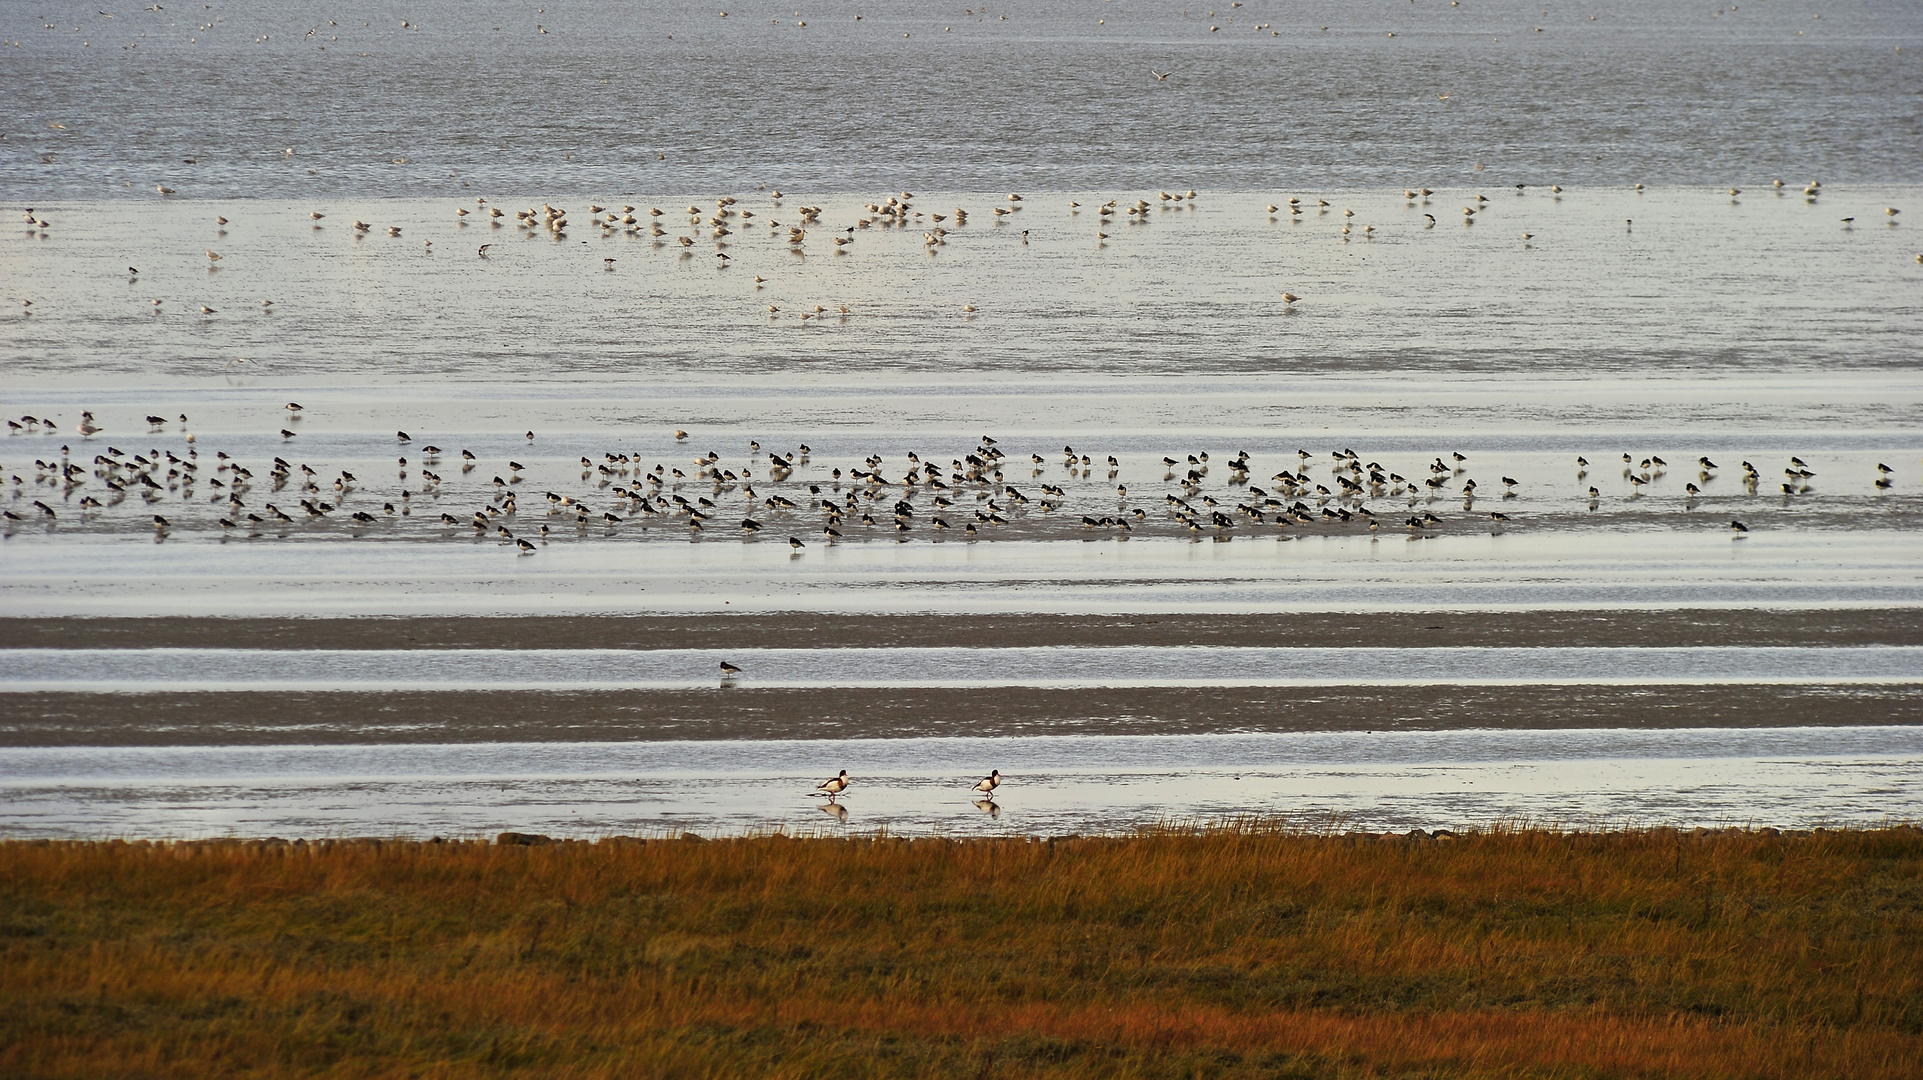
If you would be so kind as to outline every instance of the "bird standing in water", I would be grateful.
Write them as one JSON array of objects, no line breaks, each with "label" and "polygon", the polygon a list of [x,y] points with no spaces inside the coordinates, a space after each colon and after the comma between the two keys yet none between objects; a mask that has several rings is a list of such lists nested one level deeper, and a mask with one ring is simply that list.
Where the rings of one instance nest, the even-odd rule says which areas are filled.
[{"label": "bird standing in water", "polygon": [[816,792],[824,794],[831,803],[835,801],[839,795],[846,790],[850,782],[845,768],[835,777],[825,781],[817,786]]}]

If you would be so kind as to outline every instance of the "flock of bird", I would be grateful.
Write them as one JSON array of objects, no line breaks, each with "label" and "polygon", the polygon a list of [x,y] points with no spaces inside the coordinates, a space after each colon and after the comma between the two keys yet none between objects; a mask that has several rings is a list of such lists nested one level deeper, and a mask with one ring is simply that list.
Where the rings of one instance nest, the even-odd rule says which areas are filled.
[{"label": "flock of bird", "polygon": [[[729,246],[746,233],[759,230],[772,242],[801,259],[820,249],[808,246],[825,235],[835,256],[851,253],[864,230],[920,230],[922,245],[932,256],[946,246],[952,230],[967,226],[972,212],[960,206],[945,210],[917,210],[914,193],[906,191],[867,203],[844,224],[824,228],[820,204],[783,208],[783,192],[763,189],[771,201],[759,214],[732,195],[717,196],[712,206],[691,203],[679,212],[653,206],[589,204],[586,224],[577,224],[568,210],[546,203],[509,212],[481,197],[454,209],[457,228],[479,221],[494,230],[512,226],[522,238],[568,239],[571,230],[585,228],[605,237],[646,237],[654,250],[670,249],[686,260],[706,245],[718,269],[729,269],[736,259]],[[1090,213],[1095,247],[1105,247],[1115,227],[1147,223],[1153,213],[1194,207],[1200,194],[1192,190],[1158,192],[1153,198],[1113,199],[1090,208],[1072,199],[1066,204],[1071,219]],[[1346,244],[1355,236],[1372,239],[1379,229],[1325,198],[1293,197],[1265,205],[1268,222],[1338,215],[1337,239]],[[1402,189],[1405,206],[1421,212],[1423,230],[1436,228],[1439,219],[1428,209],[1439,194],[1431,187]],[[994,226],[1015,225],[1029,200],[1019,193],[1007,193],[1004,202],[988,209]],[[804,321],[852,316],[849,304],[816,304],[791,312]],[[1471,227],[1486,214],[1492,198],[1480,193],[1464,198],[1459,220]],[[356,240],[379,231],[390,238],[402,238],[407,225],[379,225],[355,218],[348,232]],[[31,234],[46,237],[52,224],[29,207],[24,214]],[[1824,191],[1821,182],[1813,179],[1801,188],[1805,202],[1815,204]],[[204,252],[210,272],[218,271],[226,255],[211,249]],[[321,231],[329,214],[315,209],[306,214],[313,230]],[[498,240],[477,245],[476,257],[486,259],[497,253]],[[1286,289],[1276,294],[1284,305],[1293,305],[1304,297]],[[1901,212],[1898,207],[1884,207],[1881,216],[1893,227]],[[601,269],[614,273],[620,258],[604,255]],[[228,217],[215,216],[216,236],[225,237]],[[220,314],[214,307],[190,303],[203,317]],[[765,304],[768,319],[782,316],[780,304]],[[1565,190],[1559,185],[1546,186],[1551,198],[1560,201]],[[756,273],[751,284],[757,293],[770,279]],[[1782,196],[1792,187],[1778,178],[1771,185]],[[128,265],[129,284],[140,281],[140,269]],[[18,302],[31,315],[36,301],[23,296]],[[1524,246],[1537,237],[1526,228],[1518,234]],[[976,313],[973,302],[959,305],[964,317]],[[434,240],[422,239],[422,252],[433,254]],[[1854,228],[1855,214],[1841,218],[1844,229]],[[1726,189],[1732,203],[1743,193],[1739,187]],[[151,298],[150,309],[160,314],[164,301]],[[1019,229],[1020,244],[1028,244],[1031,230]],[[258,301],[262,310],[276,306],[272,298]],[[1514,190],[1523,195],[1530,185],[1518,183]],[[173,190],[158,184],[163,195]]]},{"label": "flock of bird", "polygon": [[[737,533],[747,539],[784,535],[796,555],[817,541],[951,535],[973,541],[1021,524],[1020,536],[1096,533],[1124,539],[1138,532],[1224,540],[1242,534],[1401,530],[1420,538],[1468,524],[1500,531],[1512,522],[1505,509],[1479,509],[1479,500],[1506,506],[1523,484],[1511,475],[1484,482],[1468,474],[1468,456],[1455,451],[1402,473],[1347,448],[1319,455],[1302,448],[1264,480],[1247,450],[1214,459],[1205,449],[1133,463],[1132,474],[1160,472],[1161,491],[1131,493],[1119,456],[1076,451],[1011,453],[989,435],[946,462],[911,450],[892,464],[878,452],[845,465],[815,465],[808,444],[773,449],[751,439],[738,461],[711,450],[673,464],[615,450],[578,458],[578,476],[531,496],[533,514],[519,508],[531,467],[512,456],[484,465],[473,451],[415,444],[408,431],[395,432],[394,483],[272,454],[247,462],[222,450],[205,466],[186,418],[149,415],[148,434],[173,433],[185,450],[126,451],[110,443],[88,456],[65,444],[56,458],[34,458],[32,475],[10,474],[5,528],[76,521],[90,529],[126,520],[114,511],[133,500],[158,539],[181,529],[243,535],[394,535],[423,502],[426,527],[445,539],[490,539],[529,555],[557,536]],[[1622,454],[1624,500],[1637,501],[1669,473],[1663,456]],[[1812,493],[1815,473],[1802,457],[1790,457],[1776,488],[1785,504]],[[1694,510],[1723,467],[1702,455],[1683,491],[1683,509]],[[26,415],[6,422],[15,436],[61,434],[58,420]],[[287,449],[298,444],[303,406],[288,401],[280,439]],[[1763,470],[1743,460],[1741,489],[1751,499],[1764,490]],[[87,410],[74,428],[85,446],[105,432]],[[1895,469],[1878,462],[1875,490],[1891,491]],[[1462,513],[1445,520],[1437,504],[1459,500]],[[1575,458],[1577,485],[1586,484],[1591,462]],[[1589,511],[1606,496],[1598,486],[1586,485]],[[557,464],[542,459],[538,470],[552,477]],[[685,447],[690,434],[677,429],[674,444]],[[215,521],[195,506],[203,494]],[[169,498],[183,507],[166,516]]]}]

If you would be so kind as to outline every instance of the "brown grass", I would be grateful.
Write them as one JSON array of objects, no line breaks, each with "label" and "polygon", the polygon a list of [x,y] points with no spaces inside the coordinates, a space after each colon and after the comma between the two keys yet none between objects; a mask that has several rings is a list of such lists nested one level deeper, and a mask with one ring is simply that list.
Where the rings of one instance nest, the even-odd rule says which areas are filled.
[{"label": "brown grass", "polygon": [[1500,831],[1442,841],[1364,840],[1258,826],[1054,842],[746,839],[506,846],[477,843],[0,843],[0,1075],[12,1077],[539,1076],[998,1077],[1915,1077],[1923,1073],[1923,834],[1910,828],[1818,834]]}]

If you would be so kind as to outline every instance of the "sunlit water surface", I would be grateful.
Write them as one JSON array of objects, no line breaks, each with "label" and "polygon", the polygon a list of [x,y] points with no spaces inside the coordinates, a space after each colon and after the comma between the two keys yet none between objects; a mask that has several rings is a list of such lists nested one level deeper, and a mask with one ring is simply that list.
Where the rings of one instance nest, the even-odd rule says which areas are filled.
[{"label": "sunlit water surface", "polygon": [[[924,834],[1116,832],[1148,824],[1290,814],[1378,829],[1456,827],[1516,819],[1581,827],[1641,824],[1868,824],[1923,815],[1923,730],[1905,727],[1772,730],[1326,733],[1270,735],[427,746],[47,749],[11,750],[0,765],[0,828],[15,836],[464,836],[511,830],[578,836],[772,828],[825,832],[886,830]],[[846,768],[854,784],[836,808],[808,795],[816,783]],[[993,767],[1007,777],[994,804],[975,798],[970,786]]]}]

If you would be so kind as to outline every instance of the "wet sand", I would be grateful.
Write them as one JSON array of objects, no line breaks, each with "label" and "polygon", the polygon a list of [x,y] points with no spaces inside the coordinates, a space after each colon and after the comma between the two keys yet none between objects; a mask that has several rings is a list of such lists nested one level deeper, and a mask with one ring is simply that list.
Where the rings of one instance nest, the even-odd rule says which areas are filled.
[{"label": "wet sand", "polygon": [[507,691],[60,693],[0,694],[0,746],[194,746],[406,744],[1004,737],[1048,735],[1161,735],[1290,732],[1807,727],[1923,724],[1923,684],[1871,686],[1674,686],[1156,687],[1114,689],[960,688],[881,690],[719,688],[699,691],[593,692]]},{"label": "wet sand", "polygon": [[691,615],[357,618],[100,617],[0,618],[0,648],[442,649],[674,649],[771,647],[861,648],[924,647],[963,644],[1004,647],[1083,646],[1212,646],[1386,648],[1450,646],[1577,647],[1804,646],[1923,645],[1923,616],[1911,608],[1840,608],[1790,611],[1759,609],[1639,610],[1543,610],[1504,612],[1181,614],[1064,615],[1035,613],[850,615],[820,612]]},{"label": "wet sand", "polygon": [[[21,692],[0,694],[0,746],[123,746],[894,738],[976,736],[1471,729],[1779,727],[1923,723],[1923,685],[1816,685],[1181,687],[1141,686],[1064,689],[1039,687],[857,688],[720,686],[706,689],[555,691],[512,690]],[[611,649],[912,648],[966,643],[1002,647],[1638,647],[1923,645],[1923,620],[1906,608],[1799,611],[1738,610],[1449,612],[1402,615],[1323,613],[1074,616],[1041,614],[853,616],[805,612],[719,616],[289,619],[219,618],[0,618],[0,648],[143,649],[156,647],[285,650]]]}]

